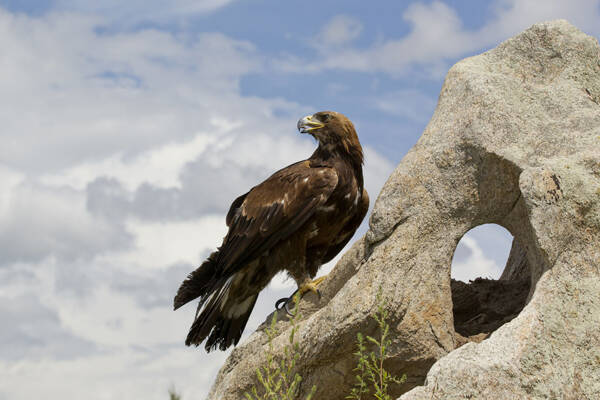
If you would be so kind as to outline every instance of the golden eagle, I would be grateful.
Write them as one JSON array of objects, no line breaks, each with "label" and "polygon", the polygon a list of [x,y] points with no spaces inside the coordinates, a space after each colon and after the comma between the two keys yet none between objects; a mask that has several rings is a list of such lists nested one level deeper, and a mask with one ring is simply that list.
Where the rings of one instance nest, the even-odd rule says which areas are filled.
[{"label": "golden eagle", "polygon": [[174,299],[174,310],[193,300],[200,297],[197,313],[186,340],[186,345],[198,345],[208,337],[205,346],[206,352],[218,348],[222,350],[238,343],[259,293],[279,271],[286,270],[296,282],[301,294],[311,291],[317,292],[316,286],[320,280],[312,281],[320,266],[335,257],[351,238],[365,216],[369,205],[369,198],[363,184],[363,153],[353,123],[342,114],[331,111],[323,111],[300,119],[297,125],[300,132],[311,134],[318,142],[318,147],[309,159],[290,165],[276,172],[266,180],[234,200],[226,217],[226,223],[229,228],[221,246],[208,257],[181,285]]}]

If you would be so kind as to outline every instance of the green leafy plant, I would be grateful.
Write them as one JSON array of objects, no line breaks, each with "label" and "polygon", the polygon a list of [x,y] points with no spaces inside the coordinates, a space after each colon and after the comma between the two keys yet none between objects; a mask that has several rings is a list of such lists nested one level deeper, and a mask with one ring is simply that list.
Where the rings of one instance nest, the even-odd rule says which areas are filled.
[{"label": "green leafy plant", "polygon": [[[274,314],[269,327],[265,329],[268,339],[267,361],[265,366],[257,368],[256,375],[262,387],[260,391],[253,385],[250,393],[246,392],[245,395],[248,400],[295,400],[298,395],[302,377],[297,373],[296,364],[299,357],[300,346],[295,336],[298,329],[298,323],[301,317],[298,311],[299,297],[297,294],[294,298],[295,304],[291,320],[292,328],[289,337],[289,343],[285,346],[283,358],[278,362],[275,360],[273,348],[273,341],[279,332],[276,325],[277,321],[277,313]],[[310,400],[316,391],[316,386],[313,386],[304,400]]]},{"label": "green leafy plant", "polygon": [[[377,297],[378,308],[374,318],[378,324],[380,335],[379,340],[370,336],[365,336],[361,333],[357,333],[357,350],[355,354],[358,358],[358,362],[357,366],[354,370],[358,372],[355,385],[347,399],[361,400],[371,393],[374,398],[378,400],[390,400],[392,399],[388,392],[389,385],[392,383],[403,384],[406,379],[406,374],[399,378],[394,376],[384,369],[383,363],[387,355],[387,350],[391,342],[389,335],[388,312],[382,299],[382,293],[380,288]],[[368,352],[367,348],[370,343],[377,350]]]},{"label": "green leafy plant", "polygon": [[[390,326],[387,322],[389,314],[385,306],[380,288],[377,297],[377,311],[374,316],[378,325],[380,336],[376,338],[357,333],[357,350],[355,354],[358,358],[358,364],[354,370],[357,372],[355,385],[347,399],[356,400],[374,399],[379,400],[393,400],[388,391],[391,383],[401,384],[405,382],[406,374],[399,378],[388,372],[383,366],[391,341],[389,337]],[[265,329],[268,340],[268,345],[266,365],[256,369],[256,375],[261,387],[260,391],[255,385],[245,394],[247,400],[295,400],[299,393],[299,386],[302,380],[301,376],[296,372],[296,364],[299,358],[300,346],[295,336],[300,318],[298,310],[299,299],[295,297],[295,305],[291,321],[292,327],[289,337],[289,342],[284,349],[284,356],[279,362],[274,359],[273,341],[279,332],[276,325],[277,321],[277,313],[274,314],[269,327]],[[316,386],[313,386],[304,400],[310,400],[316,391]],[[375,350],[368,351],[369,346]]]},{"label": "green leafy plant", "polygon": [[174,386],[172,386],[168,389],[169,399],[170,400],[181,400],[181,396],[177,393]]}]

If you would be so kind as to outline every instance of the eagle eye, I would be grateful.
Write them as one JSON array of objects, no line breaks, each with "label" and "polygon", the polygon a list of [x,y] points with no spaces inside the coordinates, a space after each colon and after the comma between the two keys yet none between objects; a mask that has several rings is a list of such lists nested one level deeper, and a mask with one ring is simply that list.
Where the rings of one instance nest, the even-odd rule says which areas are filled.
[{"label": "eagle eye", "polygon": [[320,119],[323,122],[327,122],[331,117],[332,116],[328,113],[323,113],[325,114],[321,114]]}]

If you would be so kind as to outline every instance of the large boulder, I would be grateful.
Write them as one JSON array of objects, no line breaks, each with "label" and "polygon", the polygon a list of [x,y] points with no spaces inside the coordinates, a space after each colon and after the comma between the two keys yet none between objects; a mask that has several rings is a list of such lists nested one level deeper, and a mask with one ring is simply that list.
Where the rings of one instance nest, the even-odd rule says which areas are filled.
[{"label": "large boulder", "polygon": [[[403,159],[377,198],[367,234],[347,252],[322,286],[322,300],[307,296],[299,308],[303,316],[297,336],[301,344],[299,372],[303,377],[302,391],[317,385],[316,399],[344,400],[354,382],[356,332],[374,335],[378,327],[372,317],[379,289],[389,313],[392,341],[385,367],[395,374],[407,373],[406,384],[391,387],[392,394],[404,399],[497,399],[600,398],[600,166],[600,48],[597,41],[563,20],[538,24],[488,52],[459,62],[448,72],[435,113],[419,141]],[[496,223],[508,229],[515,238],[508,265],[498,284],[475,281],[470,289],[450,282],[451,259],[459,241],[468,230],[485,223]],[[265,362],[266,336],[261,328],[234,351],[221,370],[208,398],[215,400],[239,400],[256,381],[255,369]],[[480,335],[471,320],[459,316],[462,335],[456,332],[452,289],[467,293],[498,292],[510,295],[478,296],[496,304],[476,304],[487,313]],[[278,324],[281,334],[273,340],[275,355],[281,357],[291,327],[284,317]],[[460,306],[470,295],[455,294],[456,311],[471,308]],[[524,308],[499,304],[519,295]]]}]

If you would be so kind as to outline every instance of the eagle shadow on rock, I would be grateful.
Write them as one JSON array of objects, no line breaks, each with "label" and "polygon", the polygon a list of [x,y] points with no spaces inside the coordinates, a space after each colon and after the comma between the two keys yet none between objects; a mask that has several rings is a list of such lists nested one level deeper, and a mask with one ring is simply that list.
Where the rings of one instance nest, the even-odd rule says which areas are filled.
[{"label": "eagle shadow on rock", "polygon": [[220,247],[215,251],[194,271],[182,283],[174,299],[174,310],[199,297],[198,309],[185,343],[198,346],[206,339],[205,348],[208,353],[217,347],[222,350],[238,343],[259,294],[277,273],[284,270],[295,280],[301,295],[309,291],[317,292],[316,286],[320,280],[312,281],[320,266],[334,258],[349,241],[367,213],[369,198],[363,184],[363,152],[352,122],[342,114],[331,111],[322,111],[298,120],[299,132],[311,134],[318,142],[318,147],[310,158],[290,165],[276,172],[267,179],[233,201],[226,218],[226,223],[229,229]]}]

